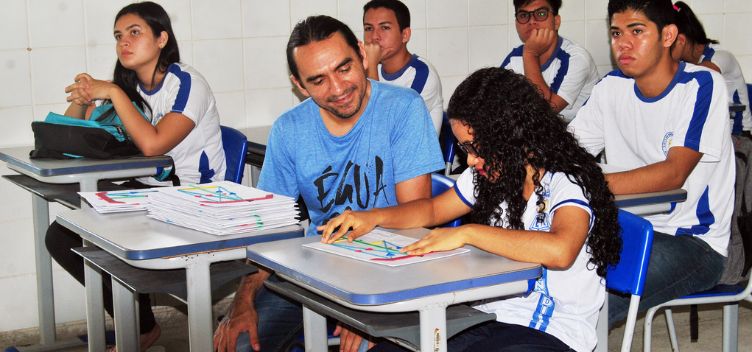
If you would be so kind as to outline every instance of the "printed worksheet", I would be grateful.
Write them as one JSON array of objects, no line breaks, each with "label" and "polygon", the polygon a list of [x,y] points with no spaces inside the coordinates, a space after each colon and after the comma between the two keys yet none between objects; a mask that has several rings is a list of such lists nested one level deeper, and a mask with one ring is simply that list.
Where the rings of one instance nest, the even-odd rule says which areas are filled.
[{"label": "printed worksheet", "polygon": [[373,231],[350,242],[344,237],[331,244],[326,244],[319,242],[304,244],[303,246],[322,251],[367,262],[394,267],[422,262],[451,256],[463,253],[469,252],[469,249],[464,248],[460,248],[449,251],[435,252],[420,256],[414,256],[401,253],[400,249],[416,241],[416,239],[389,232],[382,229],[374,229]]},{"label": "printed worksheet", "polygon": [[136,189],[132,190],[108,191],[82,192],[77,193],[98,212],[103,213],[138,211],[146,210],[147,204],[147,196],[157,191],[150,189]]}]

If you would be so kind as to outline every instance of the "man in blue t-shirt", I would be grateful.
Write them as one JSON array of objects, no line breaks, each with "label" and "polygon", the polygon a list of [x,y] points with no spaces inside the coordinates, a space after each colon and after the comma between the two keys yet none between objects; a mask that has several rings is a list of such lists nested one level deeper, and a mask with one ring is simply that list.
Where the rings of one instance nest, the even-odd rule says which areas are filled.
[{"label": "man in blue t-shirt", "polygon": [[[290,37],[287,48],[287,57],[292,80],[303,95],[310,97],[279,117],[272,127],[258,186],[264,190],[305,200],[311,222],[307,235],[316,235],[315,228],[348,209],[359,210],[388,206],[431,196],[430,172],[444,168],[436,134],[426,108],[417,92],[408,89],[388,85],[366,79],[367,64],[362,46],[349,28],[341,22],[328,16],[312,16],[297,24]],[[237,350],[277,350],[302,324],[302,308],[263,288],[263,282],[270,274],[262,270],[245,278],[238,289],[232,306],[215,333],[215,348],[224,352]],[[359,345],[361,339],[352,332],[342,329],[343,346]]]}]

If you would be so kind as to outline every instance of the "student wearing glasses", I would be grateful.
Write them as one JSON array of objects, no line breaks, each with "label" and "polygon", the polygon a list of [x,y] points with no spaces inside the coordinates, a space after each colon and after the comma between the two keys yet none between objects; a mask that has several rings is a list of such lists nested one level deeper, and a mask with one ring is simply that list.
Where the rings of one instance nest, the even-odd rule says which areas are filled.
[{"label": "student wearing glasses", "polygon": [[571,121],[589,96],[592,88],[598,80],[599,76],[591,55],[582,47],[558,35],[558,31],[561,21],[558,12],[562,4],[562,0],[514,0],[516,29],[519,37],[523,44],[510,52],[500,66],[522,74],[536,86],[555,111],[561,115],[566,122]]},{"label": "student wearing glasses", "polygon": [[[468,245],[514,260],[538,263],[543,266],[542,276],[533,283],[530,294],[504,299],[489,299],[477,303],[475,309],[496,314],[496,320],[472,327],[447,340],[448,351],[592,351],[596,344],[595,329],[599,311],[606,297],[604,278],[607,266],[618,263],[621,243],[613,197],[596,162],[577,142],[534,86],[522,76],[502,68],[485,68],[474,73],[458,86],[450,100],[447,113],[453,134],[467,153],[468,168],[461,174],[453,188],[434,198],[411,201],[394,207],[345,212],[322,227],[322,241],[330,243],[352,229],[347,238],[355,238],[378,226],[389,228],[432,227],[469,213],[470,223],[459,227],[435,229],[420,240],[402,249],[412,255],[452,249]],[[379,351],[403,350],[392,343],[379,343],[374,350]]]}]

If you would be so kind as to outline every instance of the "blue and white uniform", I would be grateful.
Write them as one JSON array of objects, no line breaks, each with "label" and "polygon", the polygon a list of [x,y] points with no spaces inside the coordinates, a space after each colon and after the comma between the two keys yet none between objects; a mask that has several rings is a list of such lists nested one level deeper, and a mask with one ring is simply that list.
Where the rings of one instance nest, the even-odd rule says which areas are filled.
[{"label": "blue and white uniform", "polygon": [[422,97],[431,117],[432,122],[437,134],[440,132],[443,116],[443,102],[441,81],[434,67],[425,59],[417,55],[413,54],[409,62],[402,68],[398,71],[390,74],[385,72],[380,63],[378,68],[379,76],[379,81],[415,90]]},{"label": "blue and white uniform", "polygon": [[[203,183],[223,180],[225,175],[225,160],[221,137],[220,122],[215,99],[208,83],[201,74],[190,66],[180,63],[174,63],[168,66],[166,74],[161,84],[152,90],[147,90],[139,84],[138,89],[139,94],[147,101],[151,108],[150,116],[152,125],[156,125],[166,114],[173,112],[180,113],[193,121],[195,125],[188,135],[176,146],[165,154],[174,160],[176,174],[180,180],[181,184],[190,183]],[[172,182],[160,182],[152,178],[139,178],[140,182],[153,185],[165,185],[172,186]]]},{"label": "blue and white uniform", "polygon": [[742,131],[748,131],[752,130],[752,108],[750,104],[747,85],[740,65],[732,53],[721,49],[717,44],[708,44],[705,48],[699,62],[710,61],[720,68],[723,77],[726,83],[730,103],[742,104],[747,107],[743,112],[731,112],[732,122],[732,134],[738,134]]},{"label": "blue and white uniform", "polygon": [[[541,66],[542,76],[552,92],[556,94],[569,104],[560,112],[566,121],[571,121],[575,116],[577,112],[588,98],[593,87],[600,77],[591,55],[585,49],[563,37],[559,36],[557,47],[548,61]],[[511,70],[524,76],[523,50],[524,44],[514,49],[502,62],[501,67]]]},{"label": "blue and white uniform", "polygon": [[[595,331],[599,311],[605,299],[605,285],[596,272],[587,266],[591,257],[584,244],[571,267],[565,270],[553,270],[544,268],[542,276],[536,281],[533,291],[527,296],[491,301],[475,306],[475,308],[488,313],[495,313],[499,322],[526,326],[552,335],[560,340],[576,351],[592,351],[596,344],[597,339]],[[592,227],[593,219],[592,210],[580,187],[569,180],[566,174],[546,172],[541,179],[545,207],[542,213],[538,213],[536,203],[538,199],[535,193],[529,199],[522,218],[526,231],[549,231],[557,210],[565,207],[574,206],[582,209],[590,215]],[[473,207],[476,201],[474,194],[474,169],[468,168],[459,177],[454,187],[458,195],[468,206]],[[495,226],[508,227],[507,218]],[[507,206],[505,202],[499,206],[504,212]]]},{"label": "blue and white uniform", "polygon": [[696,236],[720,254],[726,257],[734,198],[735,163],[728,121],[728,103],[725,83],[720,74],[700,66],[681,62],[673,79],[663,93],[653,98],[644,97],[633,79],[616,70],[604,77],[595,87],[589,100],[570,124],[568,128],[591,154],[595,155],[605,149],[605,156],[610,165],[629,170],[664,161],[671,147],[682,146],[702,153],[702,158],[681,187],[687,191],[687,201],[673,204],[671,212],[646,217],[653,225],[655,231],[678,236]]},{"label": "blue and white uniform", "polygon": [[264,163],[257,188],[295,198],[302,196],[308,209],[311,221],[307,236],[316,234],[316,227],[347,210],[363,210],[397,205],[396,184],[444,168],[439,145],[424,103],[418,94],[412,90],[369,80],[371,85],[371,94],[365,110],[351,130],[343,136],[335,136],[329,133],[321,118],[319,106],[310,98],[286,112],[276,120],[271,129]]}]

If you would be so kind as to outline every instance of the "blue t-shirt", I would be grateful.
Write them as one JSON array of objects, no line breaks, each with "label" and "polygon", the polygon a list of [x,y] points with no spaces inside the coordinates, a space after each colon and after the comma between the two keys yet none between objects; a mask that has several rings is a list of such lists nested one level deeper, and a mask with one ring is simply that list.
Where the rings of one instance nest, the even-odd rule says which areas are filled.
[{"label": "blue t-shirt", "polygon": [[395,187],[397,183],[444,168],[437,136],[422,98],[415,91],[369,80],[371,87],[371,94],[365,110],[355,125],[346,135],[338,137],[330,134],[323,123],[319,108],[312,99],[307,99],[279,117],[272,127],[267,145],[266,154],[258,185],[263,190],[296,198],[302,196],[307,206],[311,223],[306,235],[317,234],[315,228],[348,209],[357,210],[393,206],[397,204]]}]

